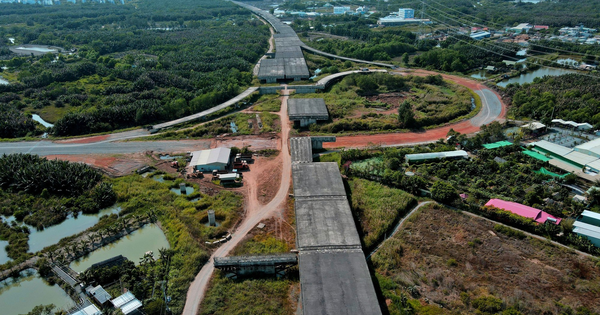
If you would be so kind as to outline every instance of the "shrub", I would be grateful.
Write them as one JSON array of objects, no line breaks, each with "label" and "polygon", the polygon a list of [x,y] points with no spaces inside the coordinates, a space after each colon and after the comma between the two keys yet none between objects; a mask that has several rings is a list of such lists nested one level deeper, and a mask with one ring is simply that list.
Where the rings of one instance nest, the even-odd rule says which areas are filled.
[{"label": "shrub", "polygon": [[493,314],[502,311],[503,307],[503,301],[500,299],[493,296],[485,296],[474,299],[472,302],[472,306],[482,313]]}]

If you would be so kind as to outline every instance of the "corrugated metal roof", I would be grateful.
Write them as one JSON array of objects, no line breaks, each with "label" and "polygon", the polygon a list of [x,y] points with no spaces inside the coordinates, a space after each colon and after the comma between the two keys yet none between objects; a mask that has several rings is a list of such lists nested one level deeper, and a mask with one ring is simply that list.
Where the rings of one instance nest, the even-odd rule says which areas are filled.
[{"label": "corrugated metal roof", "polygon": [[518,215],[528,218],[530,218],[539,223],[545,223],[549,217],[550,218],[556,220],[555,224],[560,224],[561,219],[553,216],[539,209],[531,207],[521,204],[514,202],[506,201],[499,199],[491,199],[484,205],[511,212]]},{"label": "corrugated metal roof", "polygon": [[94,305],[89,305],[83,309],[70,314],[71,315],[100,315],[103,313]]},{"label": "corrugated metal roof", "polygon": [[208,150],[197,151],[193,152],[192,158],[190,164],[190,165],[194,166],[201,165],[208,165],[216,163],[229,164],[229,158],[231,150],[229,148],[221,147],[217,148]]},{"label": "corrugated metal roof", "polygon": [[594,161],[598,160],[598,158],[593,156],[588,155],[580,152],[574,151],[573,151],[563,156],[567,159],[578,164],[585,165]]},{"label": "corrugated metal roof", "polygon": [[127,292],[116,298],[111,301],[114,306],[115,307],[119,308],[123,305],[124,305],[130,301],[136,299],[134,295],[130,292]]},{"label": "corrugated metal roof", "polygon": [[596,238],[600,239],[600,227],[582,222],[581,221],[577,221],[573,223],[574,229],[573,231],[578,234],[583,234],[588,236],[592,236]]},{"label": "corrugated metal roof", "polygon": [[542,141],[535,142],[530,145],[532,145],[553,153],[557,155],[563,156],[569,153],[574,150],[567,147],[556,144],[545,140],[540,140]]},{"label": "corrugated metal roof", "polygon": [[594,154],[595,155],[600,156],[600,137],[596,139],[588,142],[577,146],[574,149],[581,152],[584,151],[589,151],[589,152]]},{"label": "corrugated metal roof", "polygon": [[600,171],[600,159],[598,159],[590,163],[586,164],[586,166],[597,171]]},{"label": "corrugated metal roof", "polygon": [[454,151],[436,152],[435,152],[415,154],[408,154],[404,156],[408,160],[423,160],[441,158],[459,157],[463,157],[468,158],[468,154],[466,151],[462,150],[458,150]]}]

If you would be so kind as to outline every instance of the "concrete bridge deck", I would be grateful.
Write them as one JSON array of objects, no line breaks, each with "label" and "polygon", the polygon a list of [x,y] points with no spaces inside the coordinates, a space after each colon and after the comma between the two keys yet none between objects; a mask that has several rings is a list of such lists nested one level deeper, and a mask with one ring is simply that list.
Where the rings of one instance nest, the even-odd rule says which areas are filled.
[{"label": "concrete bridge deck", "polygon": [[159,124],[153,126],[153,129],[162,129],[170,127],[179,124],[199,119],[236,104],[252,94],[258,90],[258,87],[250,87],[240,94],[226,102],[204,111],[184,117],[171,121]]}]

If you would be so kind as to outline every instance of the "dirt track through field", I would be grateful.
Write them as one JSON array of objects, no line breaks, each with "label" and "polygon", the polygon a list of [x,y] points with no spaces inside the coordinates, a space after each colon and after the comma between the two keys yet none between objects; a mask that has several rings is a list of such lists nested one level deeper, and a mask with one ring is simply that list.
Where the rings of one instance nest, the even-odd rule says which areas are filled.
[{"label": "dirt track through field", "polygon": [[281,109],[279,113],[282,124],[281,129],[281,149],[279,157],[282,161],[281,184],[275,197],[266,206],[261,206],[257,197],[257,179],[252,179],[244,184],[249,186],[249,195],[246,205],[246,214],[242,222],[232,236],[231,240],[225,243],[220,247],[214,251],[208,263],[204,265],[190,286],[187,295],[186,303],[182,315],[195,315],[198,313],[200,304],[202,301],[214,270],[213,258],[227,256],[230,251],[234,249],[254,227],[263,220],[272,216],[278,212],[284,210],[290,186],[291,170],[291,159],[288,147],[288,139],[290,128],[289,120],[287,114],[287,105],[288,93],[284,92]]},{"label": "dirt track through field", "polygon": [[[495,120],[505,118],[506,107],[501,98],[496,92],[481,84],[475,81],[455,76],[443,74],[442,78],[464,86],[472,90],[480,96],[482,103],[482,107],[479,113],[471,119],[438,128],[422,131],[403,133],[399,133],[368,135],[346,136],[337,137],[336,142],[323,143],[324,148],[337,148],[341,147],[352,148],[358,148],[376,145],[387,146],[415,144],[433,142],[446,137],[447,133],[452,129],[462,134],[471,134],[480,131],[481,126],[490,123]],[[438,73],[422,70],[418,70],[408,73],[402,73],[422,76],[429,75],[437,75]]]}]

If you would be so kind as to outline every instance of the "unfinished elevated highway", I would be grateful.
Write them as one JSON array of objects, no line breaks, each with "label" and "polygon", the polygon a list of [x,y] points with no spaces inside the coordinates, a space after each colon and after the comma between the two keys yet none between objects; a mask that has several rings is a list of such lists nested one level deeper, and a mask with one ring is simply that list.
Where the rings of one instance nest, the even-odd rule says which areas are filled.
[{"label": "unfinished elevated highway", "polygon": [[304,315],[321,314],[375,315],[382,314],[361,245],[360,239],[347,198],[343,182],[337,164],[332,162],[316,163],[312,162],[312,142],[310,138],[293,138],[289,140],[292,159],[292,174],[297,230],[297,247],[299,251],[299,265],[301,288],[301,302]]}]

